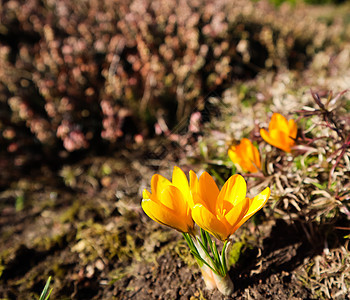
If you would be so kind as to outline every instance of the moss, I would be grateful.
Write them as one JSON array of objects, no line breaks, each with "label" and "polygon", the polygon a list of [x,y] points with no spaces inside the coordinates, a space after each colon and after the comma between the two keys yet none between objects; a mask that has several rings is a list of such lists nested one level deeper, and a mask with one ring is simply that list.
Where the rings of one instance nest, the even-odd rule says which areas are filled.
[{"label": "moss", "polygon": [[184,240],[179,240],[176,244],[174,248],[174,250],[177,254],[184,262],[185,264],[189,266],[193,266],[197,265],[196,261],[192,254],[191,254],[190,250],[188,246]]},{"label": "moss", "polygon": [[242,252],[241,251],[245,244],[244,242],[240,241],[241,242],[237,242],[232,245],[230,250],[228,254],[228,265],[231,266],[235,265],[238,261]]},{"label": "moss", "polygon": [[132,235],[127,232],[127,222],[123,228],[123,226],[113,227],[106,226],[98,223],[94,223],[92,219],[88,221],[79,223],[76,236],[76,243],[72,248],[73,251],[78,253],[84,264],[94,261],[98,258],[105,260],[115,260],[117,257],[119,261],[127,261],[131,259],[137,261],[141,261],[145,259],[141,256],[141,251],[143,251],[142,243],[138,240],[139,236],[136,234]]},{"label": "moss", "polygon": [[68,228],[68,230],[64,230],[61,232],[57,234],[51,235],[46,235],[37,237],[33,242],[33,248],[37,249],[41,249],[41,251],[50,251],[57,248],[60,249],[64,248],[66,244],[67,244],[75,239],[75,230],[73,229]]},{"label": "moss", "polygon": [[104,258],[113,259],[117,254],[117,250],[120,246],[120,240],[119,242],[118,232],[107,232],[106,228],[102,224],[94,223],[91,219],[88,221],[79,223],[78,225],[76,237],[77,242],[72,248],[73,251],[78,253],[84,264],[88,263],[95,260],[100,257]]},{"label": "moss", "polygon": [[118,257],[124,257],[133,259],[137,261],[141,261],[141,248],[136,246],[135,240],[133,236],[129,234],[126,234],[126,245],[119,248],[117,253]]},{"label": "moss", "polygon": [[1,261],[0,263],[0,279],[2,275],[2,274],[5,269],[5,267],[2,263]]},{"label": "moss", "polygon": [[122,267],[115,269],[111,272],[109,273],[108,277],[111,278],[109,284],[112,285],[116,282],[127,276],[134,273],[133,271],[134,269],[133,265],[131,265],[126,268]]},{"label": "moss", "polygon": [[81,207],[81,205],[79,201],[75,201],[66,211],[62,213],[60,217],[60,221],[61,223],[65,223],[72,222],[76,217]]},{"label": "moss", "polygon": [[0,254],[0,280],[1,278],[3,273],[6,268],[6,256],[7,258],[9,254],[7,249],[3,251]]},{"label": "moss", "polygon": [[51,271],[53,272],[54,276],[54,278],[63,278],[66,274],[67,272],[65,267],[59,262],[55,262],[51,267]]},{"label": "moss", "polygon": [[3,250],[0,254],[0,278],[1,278],[3,273],[6,268],[6,266],[14,252],[14,249],[12,248],[11,248]]}]

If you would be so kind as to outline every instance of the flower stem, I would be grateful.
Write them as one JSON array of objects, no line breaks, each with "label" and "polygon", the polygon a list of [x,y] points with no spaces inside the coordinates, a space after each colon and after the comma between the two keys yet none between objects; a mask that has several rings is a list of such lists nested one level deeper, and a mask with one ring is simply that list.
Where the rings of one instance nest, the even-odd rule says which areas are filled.
[{"label": "flower stem", "polygon": [[203,279],[208,289],[214,289],[216,286],[223,295],[227,296],[232,294],[234,287],[228,273],[227,258],[228,246],[230,243],[227,239],[224,243],[221,253],[219,254],[216,243],[211,238],[208,232],[201,229],[199,236],[193,236],[187,233],[182,233],[189,247],[192,254],[196,259],[201,270]]}]

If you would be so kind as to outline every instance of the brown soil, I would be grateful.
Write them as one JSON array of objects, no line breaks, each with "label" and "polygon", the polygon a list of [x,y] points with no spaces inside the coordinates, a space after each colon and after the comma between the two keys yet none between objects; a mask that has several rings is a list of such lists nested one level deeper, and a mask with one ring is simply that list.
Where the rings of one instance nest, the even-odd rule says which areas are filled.
[{"label": "brown soil", "polygon": [[[170,167],[164,165],[164,160],[144,160],[145,152],[124,150],[107,157],[87,157],[73,164],[67,164],[57,171],[46,166],[32,168],[27,176],[2,182],[2,186],[6,187],[0,195],[1,204],[0,227],[1,240],[0,247],[0,299],[37,299],[48,277],[52,276],[52,299],[224,299],[218,291],[208,291],[181,235],[150,220],[140,208],[141,190],[149,185],[152,174]],[[249,222],[237,232],[236,241],[242,245],[236,264],[229,271],[235,286],[234,295],[225,299],[307,299],[313,297],[298,279],[298,271],[301,265],[322,251],[322,244],[311,244],[306,240],[302,224],[266,219],[262,211],[254,222]],[[175,161],[174,152],[168,151],[167,161]]]}]

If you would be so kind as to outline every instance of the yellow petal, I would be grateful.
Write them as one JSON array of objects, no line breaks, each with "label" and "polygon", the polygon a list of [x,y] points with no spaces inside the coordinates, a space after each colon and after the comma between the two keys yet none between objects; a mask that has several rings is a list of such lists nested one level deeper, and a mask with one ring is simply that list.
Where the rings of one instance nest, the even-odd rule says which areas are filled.
[{"label": "yellow petal", "polygon": [[[253,146],[251,141],[249,139],[245,138],[243,138],[240,143],[242,150],[248,149],[252,147],[250,146]],[[245,153],[240,153],[243,154]]]},{"label": "yellow petal", "polygon": [[187,204],[186,200],[184,196],[178,188],[172,185],[167,185],[163,190],[158,200],[162,204],[179,215],[185,215],[187,211]]},{"label": "yellow petal", "polygon": [[194,221],[198,226],[212,234],[214,236],[221,240],[223,240],[227,239],[228,235],[228,231],[225,225],[217,219],[217,217],[209,211],[206,207],[201,204],[197,204],[193,207],[192,212],[192,217]]},{"label": "yellow petal", "polygon": [[230,230],[230,235],[233,234],[236,229],[238,229],[239,228],[235,226],[244,218],[248,211],[251,200],[249,198],[245,198],[245,199],[232,208],[225,216],[225,218],[230,227],[229,232]]},{"label": "yellow petal", "polygon": [[190,180],[190,186],[191,196],[189,200],[189,206],[192,208],[194,205],[195,204],[194,199],[194,194],[197,194],[198,192],[199,187],[198,178],[196,174],[196,173],[191,170],[190,170],[189,174]]},{"label": "yellow petal", "polygon": [[228,151],[228,154],[233,163],[240,165],[241,168],[246,171],[251,172],[257,172],[261,167],[260,157],[259,153],[257,149],[252,143],[249,139],[243,138],[238,146],[231,146]]},{"label": "yellow petal", "polygon": [[217,204],[217,208],[223,213],[224,210],[229,211],[234,207],[240,202],[245,199],[247,190],[245,179],[240,175],[237,174],[230,177],[225,183],[220,192],[218,196]]},{"label": "yellow petal", "polygon": [[160,196],[162,192],[166,186],[171,185],[171,183],[169,180],[162,176],[158,174],[156,174],[152,176],[151,183],[151,192],[153,196],[159,199]]},{"label": "yellow petal", "polygon": [[190,170],[189,174],[190,180],[190,187],[191,191],[196,192],[198,191],[198,178],[195,172],[191,170]]},{"label": "yellow petal", "polygon": [[151,195],[149,191],[145,189],[143,191],[143,199],[150,199]]},{"label": "yellow petal", "polygon": [[249,139],[244,138],[241,142],[242,147],[241,156],[244,158],[245,162],[245,169],[250,172],[258,172],[257,168],[261,168],[260,156],[258,150],[252,143]]},{"label": "yellow petal", "polygon": [[159,223],[173,228],[182,232],[189,232],[193,227],[193,223],[192,218],[185,218],[182,216],[180,216],[172,211],[170,209],[159,203],[157,203],[149,199],[143,199],[141,205],[144,211],[150,218]]},{"label": "yellow petal", "polygon": [[219,192],[219,190],[214,180],[207,172],[203,172],[199,179],[199,185],[198,189],[199,191],[199,195],[203,202],[205,202],[206,206],[211,212],[215,214],[216,208],[216,203]]},{"label": "yellow petal", "polygon": [[263,207],[266,203],[270,196],[270,189],[271,188],[267,187],[260,193],[252,199],[249,200],[251,200],[249,208],[247,212],[240,222],[235,225],[233,229],[233,233],[236,230],[252,216]]},{"label": "yellow petal", "polygon": [[270,194],[271,192],[269,187],[267,187],[260,193],[252,199],[252,202],[246,215],[245,218],[249,218],[253,215],[265,205],[270,196]]},{"label": "yellow petal", "polygon": [[291,143],[294,143],[294,141],[288,137],[288,135],[283,132],[278,130],[279,129],[273,129],[268,132],[264,129],[260,129],[260,134],[263,139],[268,143],[273,146],[287,152],[291,152],[290,145],[291,147]]},{"label": "yellow petal", "polygon": [[252,170],[250,170],[250,172],[256,172],[258,171],[257,168],[260,169],[261,169],[261,163],[260,156],[259,152],[257,148],[253,146],[252,157],[253,157],[252,161],[255,165],[254,168],[257,170],[255,171],[254,171],[253,167]]},{"label": "yellow petal", "polygon": [[271,142],[270,144],[286,152],[291,152],[290,146],[294,144],[294,141],[285,133],[276,129],[275,130],[271,130],[269,134],[270,134]]},{"label": "yellow petal", "polygon": [[269,131],[268,133],[265,129],[261,128],[263,129],[260,129],[260,134],[261,136],[268,144],[273,145],[272,142],[273,144],[273,142],[270,136]]},{"label": "yellow petal", "polygon": [[277,113],[274,113],[271,118],[271,120],[269,124],[269,131],[274,130],[272,129],[277,129],[287,134],[289,134],[289,128],[287,119],[282,115]]},{"label": "yellow petal", "polygon": [[172,182],[174,186],[175,186],[183,193],[185,197],[189,197],[190,191],[189,184],[187,178],[185,174],[179,167],[175,166],[173,170],[172,178]]},{"label": "yellow petal", "polygon": [[228,151],[228,154],[232,162],[240,165],[241,158],[240,157],[237,152],[237,147],[235,146],[231,146]]}]

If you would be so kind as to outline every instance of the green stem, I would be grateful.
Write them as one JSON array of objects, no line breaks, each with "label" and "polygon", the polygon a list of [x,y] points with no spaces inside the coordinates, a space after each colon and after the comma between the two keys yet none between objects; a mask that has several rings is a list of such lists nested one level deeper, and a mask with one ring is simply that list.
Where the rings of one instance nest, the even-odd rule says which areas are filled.
[{"label": "green stem", "polygon": [[226,255],[226,249],[228,244],[228,240],[225,240],[222,250],[221,254],[222,264],[222,265],[224,269],[224,273],[226,276],[228,269],[227,271]]},{"label": "green stem", "polygon": [[[204,264],[209,267],[212,271],[218,275],[218,276],[225,277],[228,271],[226,261],[226,251],[228,243],[228,240],[225,241],[220,255],[216,243],[211,238],[208,232],[200,228],[200,237],[191,236],[191,235],[187,233],[182,233],[189,247],[192,254],[196,259],[201,268]],[[198,249],[202,250],[201,253]]]},{"label": "green stem", "polygon": [[[215,270],[215,273],[219,274],[217,275],[221,275],[221,274],[220,270],[221,271],[216,262],[215,259],[212,258],[205,246],[202,242],[201,240],[197,239],[197,240],[199,243],[202,249],[205,253],[205,254],[210,260]],[[210,245],[212,244],[210,242],[211,242],[213,241],[210,241],[209,244]]]}]

